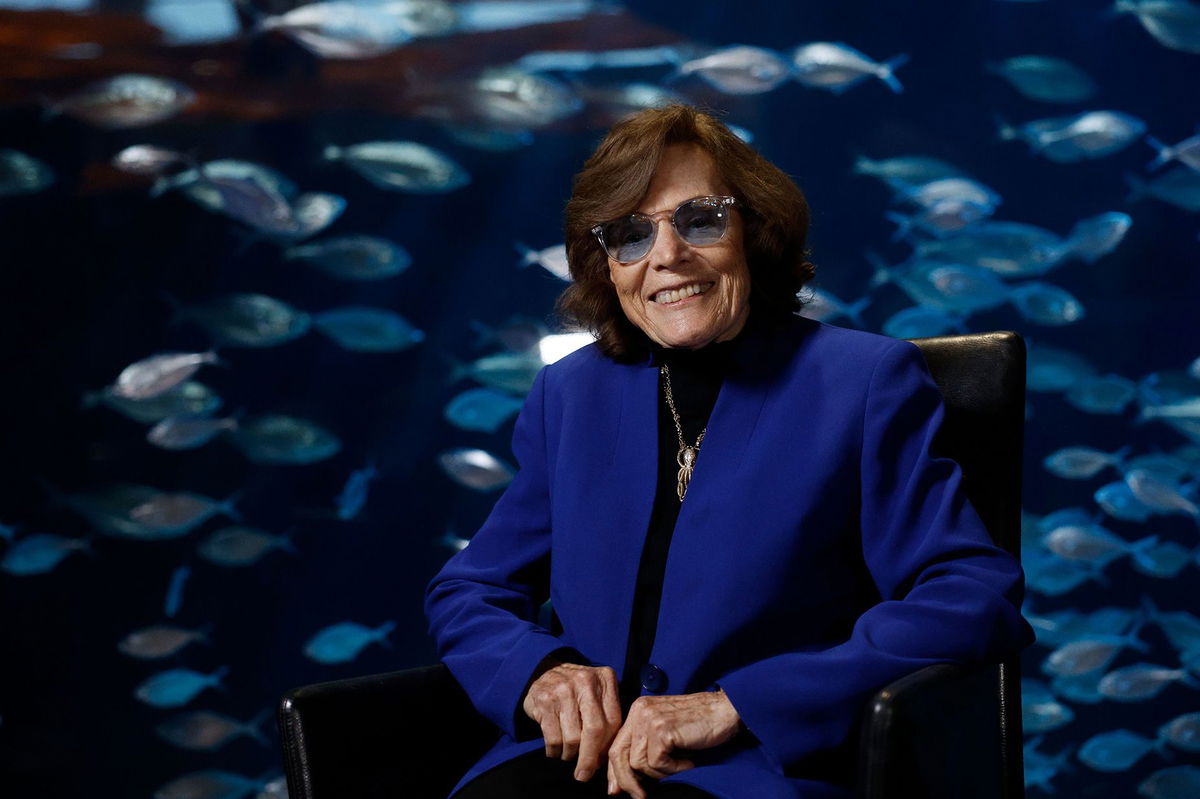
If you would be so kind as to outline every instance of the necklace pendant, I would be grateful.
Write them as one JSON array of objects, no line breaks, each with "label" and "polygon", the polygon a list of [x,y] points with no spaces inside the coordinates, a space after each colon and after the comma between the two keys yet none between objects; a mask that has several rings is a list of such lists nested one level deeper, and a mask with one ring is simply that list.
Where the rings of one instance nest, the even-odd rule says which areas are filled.
[{"label": "necklace pendant", "polygon": [[677,462],[680,467],[677,478],[677,495],[682,503],[693,474],[698,450],[697,448],[684,445],[679,450],[677,456]]}]

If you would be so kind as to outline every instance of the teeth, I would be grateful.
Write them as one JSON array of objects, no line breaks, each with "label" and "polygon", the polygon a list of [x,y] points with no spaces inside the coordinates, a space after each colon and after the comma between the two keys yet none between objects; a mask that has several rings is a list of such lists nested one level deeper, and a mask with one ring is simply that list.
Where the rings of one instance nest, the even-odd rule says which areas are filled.
[{"label": "teeth", "polygon": [[677,290],[663,291],[656,294],[652,299],[656,302],[666,304],[673,303],[690,296],[702,293],[712,286],[712,283],[697,283],[690,284]]}]

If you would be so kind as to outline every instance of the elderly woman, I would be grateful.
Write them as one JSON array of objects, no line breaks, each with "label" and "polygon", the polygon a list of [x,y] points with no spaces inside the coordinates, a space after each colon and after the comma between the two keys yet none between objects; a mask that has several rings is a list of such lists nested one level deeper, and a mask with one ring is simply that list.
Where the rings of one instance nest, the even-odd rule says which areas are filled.
[{"label": "elderly woman", "polygon": [[[809,215],[804,196],[789,178],[712,118],[688,107],[675,106],[636,115],[612,129],[578,176],[566,212],[567,250],[574,280],[559,303],[566,318],[595,332],[599,340],[541,371],[516,423],[512,445],[521,469],[469,546],[451,558],[427,589],[427,614],[442,658],[481,713],[499,727],[497,744],[467,773],[453,795],[464,797],[596,796],[843,797],[850,792],[849,730],[866,697],[894,679],[934,662],[972,663],[1003,658],[1032,641],[1019,610],[1023,580],[1018,562],[994,545],[960,489],[960,470],[932,448],[942,415],[941,398],[914,344],[799,318],[797,292],[814,273],[804,254]],[[538,610],[549,596],[555,623],[540,625]]]}]

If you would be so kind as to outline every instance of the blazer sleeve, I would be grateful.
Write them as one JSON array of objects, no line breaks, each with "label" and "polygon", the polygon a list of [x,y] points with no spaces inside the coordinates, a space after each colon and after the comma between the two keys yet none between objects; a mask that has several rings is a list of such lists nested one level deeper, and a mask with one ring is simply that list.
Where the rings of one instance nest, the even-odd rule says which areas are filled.
[{"label": "blazer sleeve", "polygon": [[450,558],[426,589],[425,611],[440,657],[482,714],[515,739],[534,738],[539,730],[524,714],[521,703],[529,680],[541,662],[552,653],[571,661],[561,640],[536,623],[538,609],[548,596],[551,534],[544,421],[546,369],[540,371],[515,424],[512,448],[520,468],[485,522],[466,547]]},{"label": "blazer sleeve", "polygon": [[941,395],[917,346],[899,340],[881,356],[870,379],[863,421],[861,460],[861,534],[864,559],[882,599],[858,618],[847,641],[824,650],[785,653],[732,670],[717,680],[751,732],[782,765],[843,743],[868,696],[890,682],[934,662],[971,663],[1000,660],[1031,644],[1034,634],[1019,612],[1024,580],[1018,561],[994,544],[960,488],[961,472],[955,461],[935,456],[931,448],[944,413]]}]

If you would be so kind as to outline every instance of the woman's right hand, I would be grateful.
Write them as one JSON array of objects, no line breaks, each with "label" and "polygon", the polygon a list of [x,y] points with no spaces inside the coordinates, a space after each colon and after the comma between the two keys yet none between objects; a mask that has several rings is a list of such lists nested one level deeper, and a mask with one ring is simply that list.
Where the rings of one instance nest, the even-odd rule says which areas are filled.
[{"label": "woman's right hand", "polygon": [[604,758],[622,723],[617,681],[613,668],[584,666],[572,663],[555,663],[534,679],[526,693],[523,703],[523,711],[540,726],[545,740],[546,756],[569,761],[578,758],[574,776],[581,782],[587,782],[603,764]]}]

